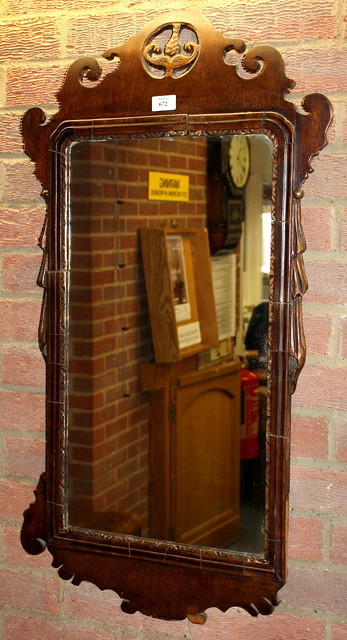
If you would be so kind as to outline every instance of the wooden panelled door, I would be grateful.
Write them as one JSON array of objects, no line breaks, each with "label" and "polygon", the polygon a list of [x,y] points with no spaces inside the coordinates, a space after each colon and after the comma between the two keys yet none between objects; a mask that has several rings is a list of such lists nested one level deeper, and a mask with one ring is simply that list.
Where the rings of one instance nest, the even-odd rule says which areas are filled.
[{"label": "wooden panelled door", "polygon": [[172,381],[171,389],[173,405],[175,409],[171,427],[171,489],[170,493],[172,534],[174,541],[221,548],[226,548],[240,536],[240,513],[239,509],[240,477],[240,388],[239,367],[234,363],[183,375]]}]

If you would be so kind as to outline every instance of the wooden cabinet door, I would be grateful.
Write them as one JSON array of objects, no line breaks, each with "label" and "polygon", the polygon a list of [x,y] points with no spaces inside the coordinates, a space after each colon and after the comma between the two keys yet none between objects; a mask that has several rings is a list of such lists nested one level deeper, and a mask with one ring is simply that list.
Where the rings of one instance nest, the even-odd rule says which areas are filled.
[{"label": "wooden cabinet door", "polygon": [[172,384],[172,401],[176,408],[175,417],[171,425],[171,518],[174,541],[216,547],[228,547],[240,534],[239,494],[240,488],[240,383],[239,370],[230,364],[229,366],[200,371],[178,377]]}]

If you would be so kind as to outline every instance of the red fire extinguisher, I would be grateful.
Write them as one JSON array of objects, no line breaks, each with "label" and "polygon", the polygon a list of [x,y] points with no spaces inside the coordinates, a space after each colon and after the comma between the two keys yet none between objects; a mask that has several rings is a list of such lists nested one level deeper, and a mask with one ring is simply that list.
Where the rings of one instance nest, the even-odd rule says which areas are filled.
[{"label": "red fire extinguisher", "polygon": [[249,460],[258,457],[259,453],[259,402],[258,397],[259,379],[256,373],[247,369],[241,369],[241,460]]}]

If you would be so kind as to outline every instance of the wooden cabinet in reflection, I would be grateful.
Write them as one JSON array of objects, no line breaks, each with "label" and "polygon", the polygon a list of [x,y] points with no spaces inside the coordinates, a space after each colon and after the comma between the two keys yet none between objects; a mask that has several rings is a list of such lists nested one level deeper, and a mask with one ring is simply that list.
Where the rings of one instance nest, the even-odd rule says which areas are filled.
[{"label": "wooden cabinet in reflection", "polygon": [[197,369],[195,356],[174,364],[143,364],[141,370],[141,388],[150,392],[150,537],[191,544],[226,548],[240,536],[240,366],[236,361],[201,370]]}]

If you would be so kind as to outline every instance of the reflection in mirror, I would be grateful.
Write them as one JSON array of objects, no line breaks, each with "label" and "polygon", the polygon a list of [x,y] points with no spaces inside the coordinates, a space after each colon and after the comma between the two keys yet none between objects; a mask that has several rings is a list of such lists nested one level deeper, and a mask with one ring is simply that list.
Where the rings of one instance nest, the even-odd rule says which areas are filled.
[{"label": "reflection in mirror", "polygon": [[[249,174],[244,185],[236,187],[231,170],[230,138],[168,138],[73,142],[68,151],[69,282],[68,449],[68,525],[84,528],[230,549],[255,554],[263,554],[265,467],[267,309],[270,245],[272,146],[267,136],[247,136],[250,159]],[[212,209],[219,207],[228,234],[224,248],[210,258],[215,300],[220,346],[187,356],[174,363],[155,364],[139,234],[141,228],[206,229]],[[221,198],[211,199],[210,153],[216,139],[220,155]]]}]

